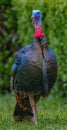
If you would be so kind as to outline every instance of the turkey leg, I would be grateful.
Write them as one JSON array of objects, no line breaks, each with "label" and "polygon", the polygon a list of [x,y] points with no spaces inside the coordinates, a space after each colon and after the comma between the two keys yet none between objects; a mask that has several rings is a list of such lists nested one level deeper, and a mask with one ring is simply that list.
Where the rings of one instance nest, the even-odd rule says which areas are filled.
[{"label": "turkey leg", "polygon": [[37,125],[36,112],[36,105],[34,99],[34,97],[32,93],[29,93],[29,96],[28,94],[30,103],[32,110],[33,114],[32,121]]}]

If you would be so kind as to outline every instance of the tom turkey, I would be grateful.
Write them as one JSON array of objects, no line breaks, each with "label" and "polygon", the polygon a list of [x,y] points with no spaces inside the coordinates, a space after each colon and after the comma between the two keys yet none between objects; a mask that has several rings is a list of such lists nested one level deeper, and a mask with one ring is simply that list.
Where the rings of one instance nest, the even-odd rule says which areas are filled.
[{"label": "tom turkey", "polygon": [[19,50],[16,55],[15,61],[12,67],[13,81],[13,86],[15,94],[16,99],[16,103],[14,112],[13,116],[15,121],[21,121],[25,119],[27,119],[32,120],[35,124],[37,123],[36,116],[36,105],[42,95],[44,97],[48,95],[56,80],[57,74],[57,65],[56,58],[53,52],[49,47],[47,44],[47,42],[44,34],[42,30],[41,19],[41,14],[39,10],[33,10],[32,13],[32,21],[34,25],[35,30],[34,39],[33,43]]}]

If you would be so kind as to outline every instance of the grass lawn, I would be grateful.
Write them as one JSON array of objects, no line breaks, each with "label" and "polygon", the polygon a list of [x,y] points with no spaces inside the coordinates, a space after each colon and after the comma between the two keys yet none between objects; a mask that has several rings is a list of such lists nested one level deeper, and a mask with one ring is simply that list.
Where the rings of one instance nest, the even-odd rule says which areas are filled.
[{"label": "grass lawn", "polygon": [[14,108],[15,102],[14,94],[8,95],[8,94],[5,96],[0,96],[0,130],[67,130],[67,102],[66,98],[60,98],[60,96],[57,96],[57,95],[53,97],[50,93],[50,96],[47,98],[46,98],[43,99],[42,97],[38,103],[37,108],[37,118],[38,124],[36,127],[32,122],[28,121],[24,121],[19,123],[15,123],[12,116]]}]

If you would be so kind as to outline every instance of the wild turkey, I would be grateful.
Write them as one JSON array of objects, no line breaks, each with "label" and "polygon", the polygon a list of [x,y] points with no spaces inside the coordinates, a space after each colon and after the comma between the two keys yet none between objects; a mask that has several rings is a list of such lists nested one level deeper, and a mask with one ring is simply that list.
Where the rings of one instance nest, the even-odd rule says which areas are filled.
[{"label": "wild turkey", "polygon": [[42,95],[44,97],[48,95],[56,80],[57,74],[57,65],[56,58],[52,50],[48,47],[47,42],[45,38],[44,34],[42,30],[41,21],[41,14],[39,10],[34,10],[32,13],[32,20],[34,24],[35,30],[34,39],[33,43],[19,50],[16,55],[15,62],[12,67],[13,78],[13,83],[15,94],[16,100],[17,104],[16,102],[14,113],[13,116],[15,121],[22,121],[23,119],[27,119],[31,120],[35,123],[37,123],[36,118],[36,105]]}]

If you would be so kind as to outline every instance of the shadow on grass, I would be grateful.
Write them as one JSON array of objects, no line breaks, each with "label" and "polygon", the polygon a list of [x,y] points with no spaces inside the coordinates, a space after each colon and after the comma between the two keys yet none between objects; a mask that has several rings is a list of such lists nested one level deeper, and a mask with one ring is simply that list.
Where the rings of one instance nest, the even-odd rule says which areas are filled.
[{"label": "shadow on grass", "polygon": [[67,119],[61,118],[56,117],[55,119],[51,118],[47,118],[43,119],[43,118],[38,119],[38,124],[40,124],[40,123],[44,125],[54,125],[59,124],[59,126],[63,125],[67,125]]}]

